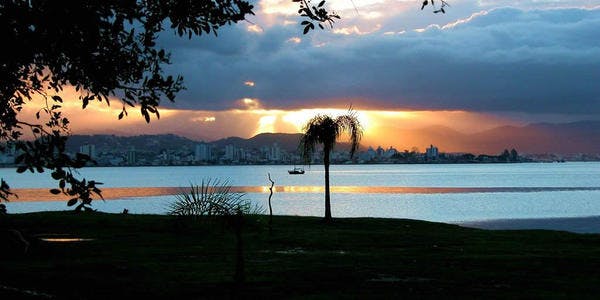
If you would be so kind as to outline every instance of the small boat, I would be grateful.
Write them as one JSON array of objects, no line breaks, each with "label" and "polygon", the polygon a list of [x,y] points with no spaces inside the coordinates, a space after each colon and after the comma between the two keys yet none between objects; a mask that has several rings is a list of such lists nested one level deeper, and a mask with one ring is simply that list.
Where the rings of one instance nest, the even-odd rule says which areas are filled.
[{"label": "small boat", "polygon": [[292,170],[288,170],[288,173],[291,174],[304,174],[305,172],[303,168],[296,167]]}]

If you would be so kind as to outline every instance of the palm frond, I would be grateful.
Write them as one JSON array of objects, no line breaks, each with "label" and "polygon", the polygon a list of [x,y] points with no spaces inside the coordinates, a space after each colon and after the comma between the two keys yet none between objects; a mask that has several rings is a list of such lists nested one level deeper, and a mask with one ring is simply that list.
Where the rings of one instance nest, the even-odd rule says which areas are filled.
[{"label": "palm frond", "polygon": [[183,216],[229,216],[234,215],[240,212],[244,214],[259,214],[264,213],[264,208],[245,199],[245,193],[232,192],[232,187],[228,180],[221,181],[217,179],[203,179],[200,185],[190,184],[189,189],[181,189],[180,193],[175,196],[175,201],[169,205],[169,214]]},{"label": "palm frond", "polygon": [[336,118],[336,123],[340,129],[340,133],[343,132],[348,133],[351,142],[350,157],[353,157],[354,153],[358,150],[360,140],[361,140],[364,131],[362,126],[359,121],[355,111],[349,109],[348,113],[340,116]]},{"label": "palm frond", "polygon": [[310,163],[311,155],[315,153],[319,144],[323,145],[324,151],[331,151],[334,149],[336,142],[344,133],[348,133],[351,141],[351,146],[350,153],[352,158],[358,147],[363,134],[363,129],[359,121],[355,111],[350,108],[347,114],[339,116],[334,119],[327,115],[316,115],[307,122],[303,129],[304,133],[300,140],[300,148],[305,162]]}]

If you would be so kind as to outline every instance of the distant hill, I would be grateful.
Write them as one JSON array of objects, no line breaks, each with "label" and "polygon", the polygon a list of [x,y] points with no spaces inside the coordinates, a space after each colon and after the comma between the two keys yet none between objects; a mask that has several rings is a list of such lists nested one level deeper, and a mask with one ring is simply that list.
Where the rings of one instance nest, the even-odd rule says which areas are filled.
[{"label": "distant hill", "polygon": [[197,142],[187,138],[171,134],[165,134],[163,135],[149,135],[127,136],[105,135],[74,135],[69,138],[67,144],[67,150],[74,152],[79,151],[79,147],[85,144],[94,144],[97,152],[119,150],[126,151],[133,147],[138,151],[154,152],[158,153],[165,149],[186,149],[189,151],[193,151]]},{"label": "distant hill", "polygon": [[249,149],[256,148],[260,148],[264,146],[272,146],[275,142],[283,149],[289,152],[294,152],[297,150],[301,135],[300,133],[293,134],[283,133],[261,133],[249,139],[245,139],[238,137],[230,137],[212,142],[212,144],[219,148],[223,148],[228,145],[232,145]]},{"label": "distant hill", "polygon": [[497,148],[502,146],[520,149],[521,152],[534,153],[559,153],[564,154],[587,153],[600,153],[600,122],[589,122],[580,122],[560,124],[552,124],[544,123],[532,124],[522,127],[512,127],[510,126],[500,127],[482,132],[472,136],[471,144],[466,145],[472,148],[480,151],[492,148]]},{"label": "distant hill", "polygon": [[397,130],[392,133],[401,137],[404,144],[426,147],[434,143],[442,152],[463,152],[496,154],[505,149],[514,148],[523,153],[550,153],[565,154],[588,153],[600,153],[600,122],[596,121],[579,122],[558,124],[538,123],[520,127],[516,126],[502,126],[472,134],[465,134],[444,126],[435,126],[412,130]]},{"label": "distant hill", "polygon": [[[416,145],[422,151],[431,144],[436,145],[442,152],[469,152],[477,154],[498,154],[504,149],[516,148],[520,153],[548,153],[565,154],[588,153],[600,153],[600,121],[586,121],[560,124],[538,123],[520,127],[514,126],[503,126],[472,134],[466,134],[444,126],[434,126],[416,129],[381,128],[377,135],[400,137],[404,145]],[[96,151],[105,151],[113,149],[121,149],[126,150],[134,146],[138,151],[159,152],[163,149],[176,149],[180,151],[193,151],[198,141],[172,134],[159,135],[120,136],[114,135],[73,135],[68,142],[68,150],[77,151],[81,145],[88,143],[96,145]],[[262,133],[248,139],[237,137],[230,137],[211,142],[216,148],[223,148],[228,145],[250,149],[271,146],[276,143],[283,149],[289,152],[297,151],[301,134],[275,133]],[[347,144],[339,143],[335,149],[342,150],[349,149]],[[377,147],[378,145],[361,144],[361,151],[370,146]]]}]

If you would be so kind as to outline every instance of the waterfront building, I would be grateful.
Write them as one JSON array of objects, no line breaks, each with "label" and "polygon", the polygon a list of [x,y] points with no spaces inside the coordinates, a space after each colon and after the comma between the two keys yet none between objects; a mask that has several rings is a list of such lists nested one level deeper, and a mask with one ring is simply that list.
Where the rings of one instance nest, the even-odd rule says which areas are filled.
[{"label": "waterfront building", "polygon": [[208,143],[202,142],[195,146],[195,151],[194,160],[197,161],[210,161],[213,159],[212,156],[212,150],[211,146]]},{"label": "waterfront building", "polygon": [[136,157],[136,152],[135,147],[131,147],[128,151],[127,153],[126,160],[127,165],[134,166],[132,165],[136,165],[137,162]]},{"label": "waterfront building", "polygon": [[85,154],[89,156],[92,160],[93,159],[96,157],[96,153],[95,146],[94,144],[85,144],[79,147],[79,153]]},{"label": "waterfront building", "polygon": [[437,159],[439,154],[438,149],[438,148],[432,145],[430,145],[430,147],[426,149],[426,155],[427,159]]},{"label": "waterfront building", "polygon": [[270,150],[270,154],[269,159],[271,161],[280,161],[282,160],[281,153],[281,149],[277,143],[275,141],[272,146]]}]

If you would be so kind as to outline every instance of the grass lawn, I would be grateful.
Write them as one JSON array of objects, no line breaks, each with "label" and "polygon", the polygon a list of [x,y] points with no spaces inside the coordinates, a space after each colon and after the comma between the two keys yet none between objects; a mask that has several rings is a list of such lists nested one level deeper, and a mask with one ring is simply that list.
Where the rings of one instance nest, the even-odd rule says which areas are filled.
[{"label": "grass lawn", "polygon": [[236,252],[236,235],[222,222],[183,220],[171,216],[106,214],[102,213],[45,212],[29,214],[7,215],[1,219],[2,226],[21,230],[26,237],[48,237],[59,234],[94,240],[71,243],[35,241],[26,255],[12,254],[3,249],[0,258],[0,300],[21,297],[42,298],[48,296],[59,298],[129,298],[135,296],[169,298],[307,298],[575,298],[600,298],[600,236],[551,231],[490,231],[464,228],[453,225],[410,220],[361,218],[335,219],[334,224],[323,224],[319,218],[275,216],[273,231],[269,232],[266,216],[246,216],[243,234],[246,282],[239,284],[233,283]]}]

